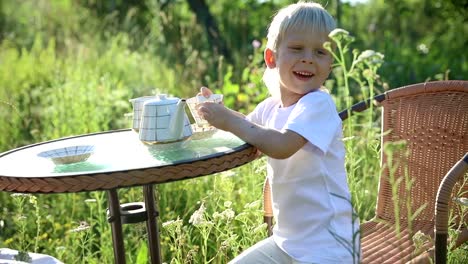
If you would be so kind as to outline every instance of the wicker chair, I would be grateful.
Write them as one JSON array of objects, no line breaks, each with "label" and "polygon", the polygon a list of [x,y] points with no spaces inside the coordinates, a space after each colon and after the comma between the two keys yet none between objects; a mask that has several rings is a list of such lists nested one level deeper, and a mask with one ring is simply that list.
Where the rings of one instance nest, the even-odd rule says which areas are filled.
[{"label": "wicker chair", "polygon": [[[389,172],[385,165],[389,158],[382,152],[381,160],[383,169],[380,176],[378,196],[375,217],[371,220],[361,224],[362,263],[430,263],[429,257],[437,263],[446,263],[447,245],[450,208],[453,207],[452,196],[454,186],[462,181],[468,170],[468,81],[437,81],[406,86],[388,91],[369,100],[354,105],[351,109],[343,111],[339,115],[344,120],[351,114],[366,110],[370,103],[376,103],[382,107],[382,132],[381,144],[405,140],[409,156],[397,152],[392,154],[392,159],[405,158],[403,164],[394,171],[394,178],[404,177],[406,169],[413,182],[410,197],[407,197],[403,180],[398,191],[398,199],[403,202],[411,198],[412,212],[426,204],[424,208],[412,222],[412,228],[407,228],[408,216],[402,207],[398,222],[395,218]],[[268,226],[268,232],[270,236],[273,219],[270,188],[267,180],[264,186],[264,219]],[[457,246],[468,240],[468,214],[455,218],[458,224],[462,221],[460,233],[456,242]],[[416,253],[412,237],[418,231],[433,238],[423,245],[422,253]],[[461,190],[464,197],[468,197],[468,183],[464,183]],[[399,222],[400,233],[396,234],[395,223]]]}]

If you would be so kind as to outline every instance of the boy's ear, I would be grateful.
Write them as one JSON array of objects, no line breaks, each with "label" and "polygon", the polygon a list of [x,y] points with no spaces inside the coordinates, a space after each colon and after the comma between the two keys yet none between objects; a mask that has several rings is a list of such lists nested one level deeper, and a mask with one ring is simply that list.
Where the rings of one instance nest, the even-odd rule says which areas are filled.
[{"label": "boy's ear", "polygon": [[268,68],[275,68],[276,66],[276,61],[274,52],[271,49],[267,48],[266,48],[264,52],[264,60]]}]

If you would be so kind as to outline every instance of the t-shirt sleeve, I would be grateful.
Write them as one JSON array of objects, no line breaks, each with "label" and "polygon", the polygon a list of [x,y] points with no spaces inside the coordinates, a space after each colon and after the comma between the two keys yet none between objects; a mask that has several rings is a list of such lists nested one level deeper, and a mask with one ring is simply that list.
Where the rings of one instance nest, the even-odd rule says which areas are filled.
[{"label": "t-shirt sleeve", "polygon": [[330,145],[336,136],[337,129],[341,129],[341,121],[336,110],[336,107],[332,99],[328,94],[320,92],[313,92],[301,98],[295,107],[292,111],[284,128],[295,132],[299,134],[309,141],[309,142],[317,147],[325,154],[328,150]]},{"label": "t-shirt sleeve", "polygon": [[266,120],[266,116],[271,107],[275,104],[274,100],[270,97],[259,103],[253,111],[246,116],[247,120],[262,126],[265,125]]},{"label": "t-shirt sleeve", "polygon": [[257,105],[255,109],[246,116],[245,119],[254,123],[259,124],[261,123],[261,117],[260,113],[259,108],[260,105]]}]

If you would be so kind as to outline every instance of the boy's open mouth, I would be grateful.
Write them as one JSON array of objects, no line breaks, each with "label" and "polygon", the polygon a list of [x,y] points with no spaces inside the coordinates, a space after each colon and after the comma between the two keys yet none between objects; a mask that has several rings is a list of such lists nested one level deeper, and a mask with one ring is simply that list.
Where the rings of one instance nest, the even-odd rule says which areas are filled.
[{"label": "boy's open mouth", "polygon": [[314,75],[313,73],[304,71],[293,71],[293,74],[297,77],[301,79],[308,79],[313,77]]}]

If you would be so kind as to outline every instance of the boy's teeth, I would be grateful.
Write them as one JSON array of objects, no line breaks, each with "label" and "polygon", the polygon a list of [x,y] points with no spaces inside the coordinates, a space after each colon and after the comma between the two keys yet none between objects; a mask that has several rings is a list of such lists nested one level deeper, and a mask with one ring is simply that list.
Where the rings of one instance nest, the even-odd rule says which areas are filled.
[{"label": "boy's teeth", "polygon": [[312,76],[313,74],[308,72],[304,72],[298,71],[299,72],[295,72],[298,74],[308,76]]}]

